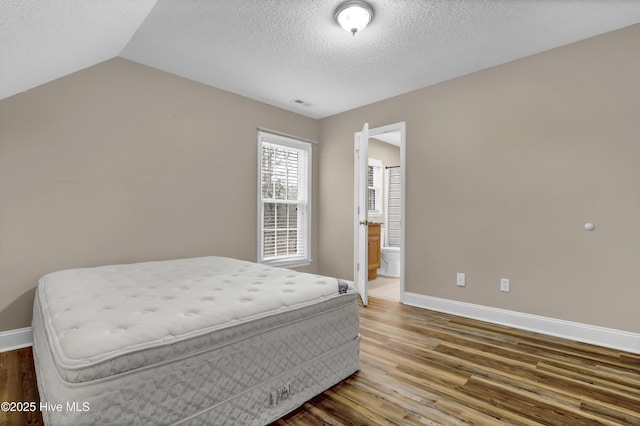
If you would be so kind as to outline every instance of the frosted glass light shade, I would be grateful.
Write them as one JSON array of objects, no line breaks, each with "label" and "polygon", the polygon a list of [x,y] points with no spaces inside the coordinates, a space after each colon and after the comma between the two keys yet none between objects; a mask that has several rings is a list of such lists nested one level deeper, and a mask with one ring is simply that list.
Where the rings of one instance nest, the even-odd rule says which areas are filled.
[{"label": "frosted glass light shade", "polygon": [[355,33],[364,29],[371,21],[373,17],[373,11],[371,7],[363,1],[347,1],[339,6],[336,10],[335,14],[335,18],[342,28],[355,35]]}]

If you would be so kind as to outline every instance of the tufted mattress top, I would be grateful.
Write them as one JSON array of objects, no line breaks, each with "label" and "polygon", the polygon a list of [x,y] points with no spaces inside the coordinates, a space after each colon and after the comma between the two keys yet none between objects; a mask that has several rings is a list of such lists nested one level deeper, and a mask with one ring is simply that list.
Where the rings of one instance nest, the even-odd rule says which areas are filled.
[{"label": "tufted mattress top", "polygon": [[197,354],[273,328],[283,323],[290,323],[355,301],[355,291],[352,286],[336,279],[221,257],[196,258],[66,270],[45,275],[39,280],[33,314],[41,318],[46,338],[58,373],[65,381],[76,383],[103,378]]}]

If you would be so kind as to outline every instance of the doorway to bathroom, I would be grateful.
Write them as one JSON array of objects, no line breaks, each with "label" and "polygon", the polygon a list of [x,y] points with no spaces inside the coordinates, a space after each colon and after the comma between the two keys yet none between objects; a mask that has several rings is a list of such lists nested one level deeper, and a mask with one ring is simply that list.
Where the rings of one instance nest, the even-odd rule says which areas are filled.
[{"label": "doorway to bathroom", "polygon": [[354,280],[365,306],[370,296],[403,302],[405,285],[404,279],[405,220],[406,157],[405,153],[406,137],[406,128],[405,121],[372,129],[366,124],[361,132],[355,133],[354,190],[355,201],[354,216]]}]

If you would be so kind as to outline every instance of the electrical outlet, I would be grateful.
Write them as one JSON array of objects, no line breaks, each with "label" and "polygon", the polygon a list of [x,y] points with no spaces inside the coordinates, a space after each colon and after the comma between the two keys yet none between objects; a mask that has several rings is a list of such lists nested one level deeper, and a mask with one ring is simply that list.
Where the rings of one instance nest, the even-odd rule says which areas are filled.
[{"label": "electrical outlet", "polygon": [[510,290],[510,280],[508,279],[502,278],[500,281],[500,291],[505,292],[509,292]]},{"label": "electrical outlet", "polygon": [[466,284],[465,277],[465,273],[457,273],[457,286],[462,287],[464,287]]}]

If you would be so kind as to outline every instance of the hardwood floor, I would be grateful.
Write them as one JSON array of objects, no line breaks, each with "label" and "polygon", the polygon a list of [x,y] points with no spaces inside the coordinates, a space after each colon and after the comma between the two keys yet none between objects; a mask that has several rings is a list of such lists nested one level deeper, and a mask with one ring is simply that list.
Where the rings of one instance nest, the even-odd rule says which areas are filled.
[{"label": "hardwood floor", "polygon": [[[407,424],[426,425],[640,425],[640,355],[593,346],[411,307],[372,297],[368,307],[361,307],[361,368],[357,373],[311,400],[295,411],[277,421],[273,425]],[[30,348],[0,354],[0,401],[38,401]],[[42,424],[40,415],[10,415],[0,412],[0,425]]]},{"label": "hardwood floor", "polygon": [[361,309],[361,370],[351,377],[315,398],[274,424],[282,425],[353,424],[486,425],[640,425],[640,356],[411,307],[371,297],[369,306]]},{"label": "hardwood floor", "polygon": [[[31,347],[0,353],[0,402],[34,402],[39,403],[39,399],[34,368]],[[0,426],[19,425],[43,425],[42,417],[40,411],[14,412],[8,412],[0,411]]]}]

